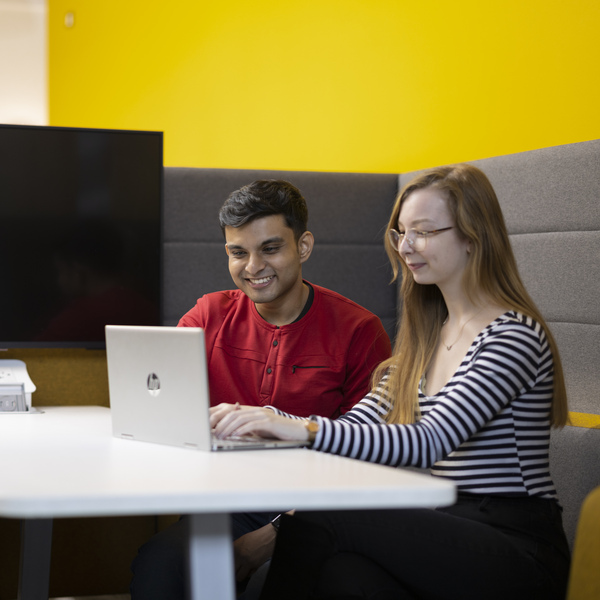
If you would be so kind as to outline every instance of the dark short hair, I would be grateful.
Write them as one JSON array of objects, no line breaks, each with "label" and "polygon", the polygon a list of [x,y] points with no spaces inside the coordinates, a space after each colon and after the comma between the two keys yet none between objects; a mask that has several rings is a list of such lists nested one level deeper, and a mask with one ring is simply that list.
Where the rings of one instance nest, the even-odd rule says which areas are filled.
[{"label": "dark short hair", "polygon": [[305,199],[297,188],[285,180],[257,180],[231,193],[221,208],[219,214],[219,220],[221,228],[224,234],[226,226],[238,228],[258,218],[274,215],[283,215],[287,226],[293,230],[296,240],[307,230],[308,211]]}]

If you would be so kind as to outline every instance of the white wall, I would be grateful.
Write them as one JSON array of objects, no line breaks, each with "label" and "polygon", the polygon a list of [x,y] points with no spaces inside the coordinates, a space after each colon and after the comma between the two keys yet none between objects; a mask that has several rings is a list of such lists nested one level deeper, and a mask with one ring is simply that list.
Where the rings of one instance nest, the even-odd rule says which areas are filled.
[{"label": "white wall", "polygon": [[0,123],[43,125],[48,124],[47,61],[47,30],[46,26],[47,12],[46,0],[0,0]]}]

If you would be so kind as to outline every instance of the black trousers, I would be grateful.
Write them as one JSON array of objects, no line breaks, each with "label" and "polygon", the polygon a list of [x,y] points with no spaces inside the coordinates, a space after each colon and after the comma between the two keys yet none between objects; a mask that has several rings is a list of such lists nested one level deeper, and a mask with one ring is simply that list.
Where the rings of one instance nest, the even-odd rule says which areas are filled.
[{"label": "black trousers", "polygon": [[272,562],[260,600],[336,599],[341,600],[564,600],[570,563],[569,549],[562,526],[561,510],[555,501],[532,498],[502,498],[461,493],[455,506],[439,509],[318,512],[297,512],[294,517],[283,517]]}]

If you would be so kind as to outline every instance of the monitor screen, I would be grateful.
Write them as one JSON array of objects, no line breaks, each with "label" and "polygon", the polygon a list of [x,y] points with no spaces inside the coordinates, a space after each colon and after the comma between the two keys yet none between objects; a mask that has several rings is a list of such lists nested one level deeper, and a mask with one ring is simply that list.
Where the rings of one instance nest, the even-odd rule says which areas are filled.
[{"label": "monitor screen", "polygon": [[161,227],[163,180],[163,134],[159,132],[89,129],[36,126],[0,125],[0,348],[57,347],[104,348],[104,325],[109,324],[160,325],[161,285]]}]

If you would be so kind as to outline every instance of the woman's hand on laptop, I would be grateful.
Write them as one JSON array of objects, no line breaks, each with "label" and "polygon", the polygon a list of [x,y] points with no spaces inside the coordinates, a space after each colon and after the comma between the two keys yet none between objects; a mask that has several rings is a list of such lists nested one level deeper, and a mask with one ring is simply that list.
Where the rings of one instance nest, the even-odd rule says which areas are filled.
[{"label": "woman's hand on laptop", "polygon": [[283,417],[266,408],[228,404],[220,404],[210,409],[210,422],[217,438],[224,438],[234,435],[248,435],[252,434],[268,438],[274,438],[283,440],[304,441],[308,439],[308,433],[303,420]]},{"label": "woman's hand on laptop", "polygon": [[239,402],[234,404],[222,403],[209,408],[211,430],[214,429],[217,424],[227,415],[231,412],[236,411],[252,408],[254,407],[242,405]]}]

